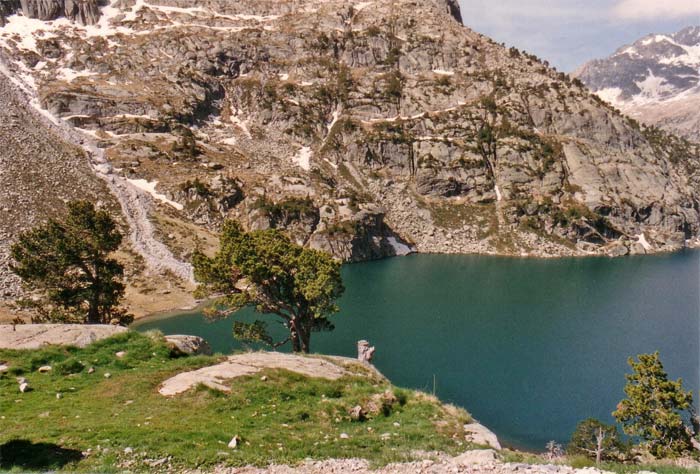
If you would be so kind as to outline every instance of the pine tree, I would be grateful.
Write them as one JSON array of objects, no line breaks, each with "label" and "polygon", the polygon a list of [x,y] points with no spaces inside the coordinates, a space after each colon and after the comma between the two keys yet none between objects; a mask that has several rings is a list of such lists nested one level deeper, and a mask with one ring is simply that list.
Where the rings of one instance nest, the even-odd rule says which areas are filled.
[{"label": "pine tree", "polygon": [[634,373],[626,375],[627,383],[624,389],[627,397],[619,403],[613,415],[623,426],[625,433],[632,436],[637,436],[643,439],[651,454],[658,457],[675,456],[689,450],[692,444],[692,430],[685,425],[682,412],[691,411],[693,402],[692,392],[683,390],[681,378],[676,381],[669,380],[657,352],[653,354],[640,354],[637,362],[631,357],[628,362]]},{"label": "pine tree", "polygon": [[311,333],[332,330],[333,326],[328,318],[339,310],[334,301],[341,296],[344,290],[340,273],[340,263],[324,252],[304,248],[293,243],[278,230],[272,229],[245,233],[237,222],[227,221],[224,226],[220,241],[221,248],[212,259],[197,251],[193,258],[196,279],[200,284],[197,296],[222,295],[207,313],[213,317],[225,317],[246,306],[254,307],[260,314],[275,314],[289,331],[288,337],[282,341],[275,343],[269,335],[264,321],[256,321],[251,324],[238,321],[234,322],[234,335],[240,339],[267,343],[276,347],[291,341],[294,352],[309,353]]},{"label": "pine tree", "polygon": [[620,452],[624,451],[624,446],[620,441],[617,428],[612,425],[607,425],[593,418],[589,418],[579,423],[567,447],[567,452],[574,455],[581,454],[585,456],[594,458],[598,465],[604,460],[616,458]]},{"label": "pine tree", "polygon": [[108,323],[115,319],[122,323],[128,323],[132,318],[117,308],[126,288],[122,282],[123,266],[109,255],[121,245],[122,237],[115,222],[107,211],[95,209],[92,203],[85,201],[76,201],[68,204],[68,214],[64,220],[51,219],[44,224],[21,234],[11,250],[12,263],[11,268],[22,280],[28,289],[42,294],[43,298],[38,301],[31,300],[31,304],[24,303],[38,310],[37,320],[55,322],[76,322],[92,324]]}]

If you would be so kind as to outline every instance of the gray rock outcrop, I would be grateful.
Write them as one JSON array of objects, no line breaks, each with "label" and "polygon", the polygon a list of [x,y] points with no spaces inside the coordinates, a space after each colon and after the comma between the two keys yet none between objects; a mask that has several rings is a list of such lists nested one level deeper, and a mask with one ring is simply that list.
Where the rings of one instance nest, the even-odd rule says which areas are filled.
[{"label": "gray rock outcrop", "polygon": [[48,345],[56,345],[84,347],[96,341],[127,331],[125,327],[106,325],[46,324],[25,324],[21,325],[0,325],[0,349],[36,349]]},{"label": "gray rock outcrop", "polygon": [[215,390],[230,392],[232,388],[226,383],[236,378],[257,373],[265,369],[282,369],[292,371],[308,377],[324,378],[330,380],[336,380],[353,372],[346,369],[345,364],[357,363],[357,361],[336,357],[326,359],[312,356],[308,357],[294,354],[286,354],[274,352],[251,352],[229,356],[225,362],[195,370],[178,374],[164,381],[159,388],[159,394],[166,396],[173,396],[183,393],[200,384],[205,385]]},{"label": "gray rock outcrop", "polygon": [[98,5],[97,0],[64,0],[64,14],[67,18],[84,25],[90,25],[98,23],[100,16],[100,11]]},{"label": "gray rock outcrop", "polygon": [[20,0],[22,12],[26,17],[47,21],[54,20],[63,14],[64,10],[64,0]]},{"label": "gray rock outcrop", "polygon": [[496,435],[486,427],[478,423],[470,423],[463,426],[466,433],[467,440],[478,445],[488,446],[493,449],[500,451],[502,448],[500,443]]},{"label": "gray rock outcrop", "polygon": [[212,350],[208,342],[199,336],[183,335],[167,335],[165,338],[166,342],[170,347],[173,352],[179,355],[212,355]]},{"label": "gray rock outcrop", "polygon": [[0,26],[4,26],[4,17],[14,13],[20,8],[25,17],[47,21],[51,21],[63,16],[84,25],[90,25],[95,24],[99,21],[100,13],[98,4],[98,0],[18,0],[6,0],[0,4]]}]

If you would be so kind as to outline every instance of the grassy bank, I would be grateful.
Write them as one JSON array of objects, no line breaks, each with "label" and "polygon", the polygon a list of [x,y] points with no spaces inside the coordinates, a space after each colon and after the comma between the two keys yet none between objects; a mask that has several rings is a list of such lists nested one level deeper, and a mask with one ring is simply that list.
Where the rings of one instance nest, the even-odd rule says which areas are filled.
[{"label": "grassy bank", "polygon": [[[174,468],[279,463],[297,463],[307,458],[315,459],[361,457],[378,464],[407,459],[414,450],[456,453],[465,449],[463,423],[470,418],[464,411],[443,406],[435,399],[419,393],[395,388],[385,381],[363,375],[346,376],[336,381],[308,378],[284,370],[274,370],[233,380],[231,393],[222,393],[201,387],[174,398],[163,397],[156,391],[161,382],[174,374],[216,363],[217,357],[173,357],[161,338],[128,333],[82,348],[49,348],[32,351],[0,351],[0,360],[11,367],[0,379],[0,470],[38,470],[55,469],[104,472]],[[393,392],[396,403],[363,421],[352,421],[349,409],[387,391]],[[33,390],[26,393],[19,392],[17,377],[25,377]],[[241,440],[233,450],[227,444],[236,435]],[[53,367],[49,373],[39,373],[38,369],[46,365]],[[114,355],[121,350],[127,353],[121,358]]]},{"label": "grassy bank", "polygon": [[552,460],[541,454],[537,454],[506,449],[501,452],[501,461],[506,462],[520,464],[521,463],[533,465],[548,465],[552,464],[568,466],[578,469],[596,468],[605,472],[620,474],[635,474],[644,472],[658,474],[700,474],[700,469],[693,467],[684,467],[679,464],[680,460],[674,459],[659,460],[651,462],[633,463],[612,462],[606,461],[597,466],[593,459],[579,455],[572,456],[568,455]]}]

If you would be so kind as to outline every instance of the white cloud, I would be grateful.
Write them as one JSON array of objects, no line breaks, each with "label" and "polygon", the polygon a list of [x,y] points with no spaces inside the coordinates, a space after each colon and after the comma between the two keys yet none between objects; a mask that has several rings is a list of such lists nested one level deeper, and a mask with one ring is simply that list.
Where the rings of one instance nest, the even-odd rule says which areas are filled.
[{"label": "white cloud", "polygon": [[700,11],[700,0],[620,0],[614,8],[615,15],[619,18],[629,20],[642,20],[666,18],[679,18],[697,16],[694,19],[688,18],[688,23],[697,22]]}]

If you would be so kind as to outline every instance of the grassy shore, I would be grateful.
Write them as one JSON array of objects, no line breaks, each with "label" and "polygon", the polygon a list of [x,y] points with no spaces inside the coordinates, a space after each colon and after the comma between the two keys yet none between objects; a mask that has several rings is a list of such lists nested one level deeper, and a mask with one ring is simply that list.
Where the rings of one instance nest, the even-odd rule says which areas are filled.
[{"label": "grassy shore", "polygon": [[588,457],[578,455],[574,456],[566,455],[560,458],[554,460],[548,459],[544,455],[506,449],[501,452],[501,457],[502,461],[511,463],[537,465],[555,464],[573,467],[577,469],[596,468],[603,471],[619,474],[636,474],[642,472],[649,472],[657,474],[700,474],[699,468],[685,467],[678,465],[678,460],[670,459],[639,463],[603,462],[599,465],[596,465],[595,461]]},{"label": "grassy shore", "polygon": [[[470,416],[462,410],[440,404],[435,398],[417,392],[399,389],[382,380],[364,374],[350,375],[335,381],[306,377],[283,370],[271,370],[234,380],[231,393],[218,392],[201,386],[182,395],[171,398],[162,397],[157,390],[162,381],[177,373],[213,364],[221,358],[200,356],[175,358],[161,338],[129,332],[94,344],[84,349],[55,347],[32,351],[0,351],[0,360],[11,368],[0,377],[0,470],[18,471],[51,469],[106,472],[176,468],[204,468],[216,465],[266,465],[272,462],[294,464],[309,458],[365,458],[378,465],[410,459],[413,451],[439,451],[455,454],[466,449],[463,426]],[[396,403],[363,421],[352,421],[349,409],[387,391],[394,393]],[[25,377],[33,390],[26,393],[19,392],[17,377]],[[227,446],[235,435],[241,439],[235,449]],[[48,373],[39,373],[39,368],[46,365],[53,367]],[[114,354],[121,351],[126,353],[121,359]]]}]

